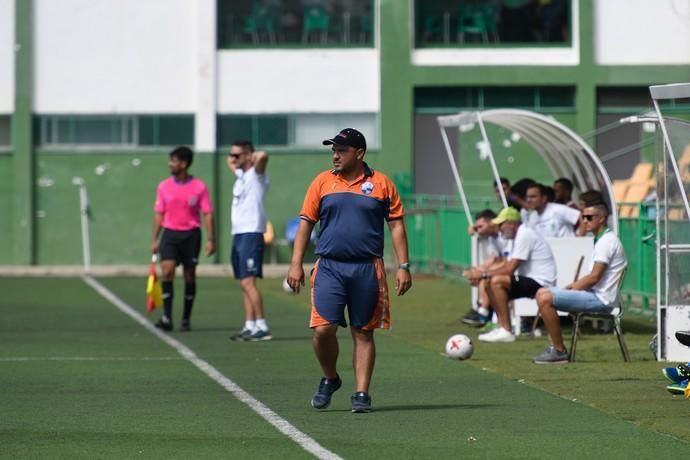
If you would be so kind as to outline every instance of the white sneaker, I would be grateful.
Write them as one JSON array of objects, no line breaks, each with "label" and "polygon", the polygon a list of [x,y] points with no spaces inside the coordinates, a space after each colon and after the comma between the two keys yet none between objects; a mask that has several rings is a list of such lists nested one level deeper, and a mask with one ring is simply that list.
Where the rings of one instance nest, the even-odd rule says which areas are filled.
[{"label": "white sneaker", "polygon": [[501,327],[497,327],[489,332],[478,336],[478,341],[491,342],[515,342],[515,335],[509,331]]}]

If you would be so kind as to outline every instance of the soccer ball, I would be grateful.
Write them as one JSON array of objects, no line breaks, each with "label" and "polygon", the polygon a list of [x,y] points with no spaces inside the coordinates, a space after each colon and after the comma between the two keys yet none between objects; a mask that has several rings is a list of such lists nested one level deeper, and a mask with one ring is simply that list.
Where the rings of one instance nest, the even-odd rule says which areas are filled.
[{"label": "soccer ball", "polygon": [[473,352],[473,345],[471,339],[467,336],[463,334],[457,334],[450,337],[447,341],[445,347],[446,354],[449,358],[461,360],[469,359]]},{"label": "soccer ball", "polygon": [[295,293],[288,283],[287,278],[284,278],[283,282],[282,283],[282,287],[284,291],[291,294],[295,294]]}]

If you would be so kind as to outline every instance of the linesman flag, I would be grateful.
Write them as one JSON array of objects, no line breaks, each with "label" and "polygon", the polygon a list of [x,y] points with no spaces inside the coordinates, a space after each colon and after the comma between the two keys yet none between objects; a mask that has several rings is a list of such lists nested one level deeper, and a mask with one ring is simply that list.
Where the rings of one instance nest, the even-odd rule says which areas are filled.
[{"label": "linesman flag", "polygon": [[161,286],[158,280],[156,269],[157,255],[153,254],[149,274],[148,276],[146,290],[146,302],[147,312],[150,313],[155,309],[161,307],[162,303],[162,291]]}]

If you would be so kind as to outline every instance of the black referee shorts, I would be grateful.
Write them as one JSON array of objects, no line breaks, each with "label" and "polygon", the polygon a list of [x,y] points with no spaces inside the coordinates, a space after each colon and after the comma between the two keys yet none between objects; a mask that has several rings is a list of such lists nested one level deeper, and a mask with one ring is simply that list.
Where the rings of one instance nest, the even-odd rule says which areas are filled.
[{"label": "black referee shorts", "polygon": [[159,246],[159,258],[162,260],[175,260],[177,265],[181,264],[185,267],[189,267],[197,265],[200,251],[201,241],[201,230],[198,228],[193,230],[183,231],[179,231],[164,229]]}]

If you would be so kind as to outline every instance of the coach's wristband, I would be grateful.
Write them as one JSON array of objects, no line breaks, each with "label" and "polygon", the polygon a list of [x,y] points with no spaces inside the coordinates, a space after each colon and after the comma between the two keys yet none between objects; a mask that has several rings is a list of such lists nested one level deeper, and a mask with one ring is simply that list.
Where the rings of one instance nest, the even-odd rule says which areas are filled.
[{"label": "coach's wristband", "polygon": [[407,263],[403,263],[399,264],[399,269],[404,269],[402,270],[408,271],[410,270],[410,266],[409,262],[405,262]]}]

